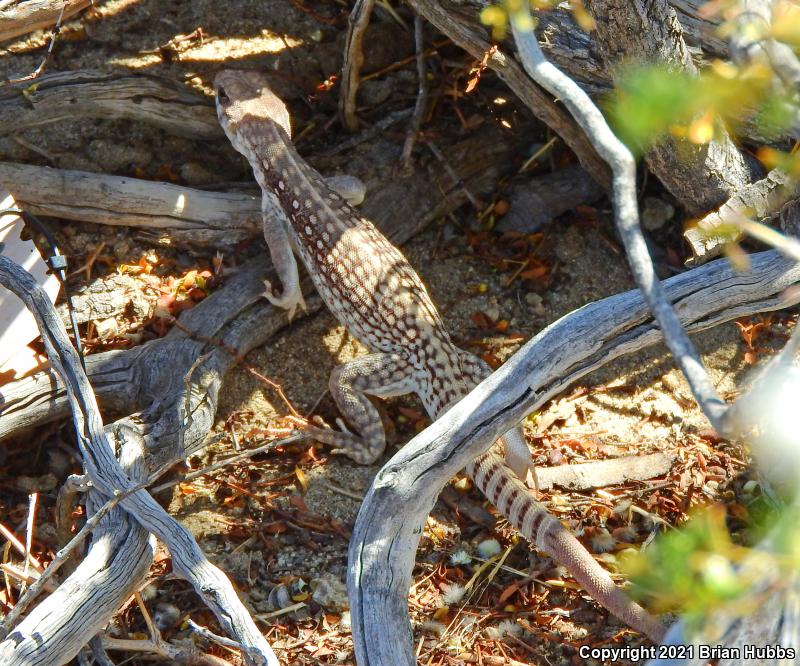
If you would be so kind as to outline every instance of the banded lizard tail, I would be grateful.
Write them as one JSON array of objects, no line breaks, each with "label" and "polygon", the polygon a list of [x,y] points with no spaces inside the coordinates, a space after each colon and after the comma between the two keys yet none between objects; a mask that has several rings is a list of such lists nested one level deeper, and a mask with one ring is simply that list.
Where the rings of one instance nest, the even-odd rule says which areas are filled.
[{"label": "banded lizard tail", "polygon": [[[291,141],[290,118],[286,106],[270,89],[265,77],[257,72],[222,71],[214,81],[219,121],[234,147],[248,159],[263,193],[262,203],[264,234],[283,289],[278,295],[268,287],[269,301],[291,310],[302,302],[293,250],[300,256],[324,302],[343,325],[373,353],[337,367],[331,375],[330,388],[339,409],[356,432],[315,429],[314,436],[359,463],[372,463],[385,449],[385,436],[379,414],[366,395],[385,397],[415,392],[434,421],[488,375],[491,370],[479,359],[453,344],[423,283],[401,252],[368,220],[362,217],[299,156]],[[657,642],[664,633],[663,625],[625,595],[574,536],[539,503],[534,500],[522,479],[530,466],[530,454],[519,427],[503,435],[506,460],[491,450],[472,461],[467,470],[480,490],[530,542],[566,567],[587,592],[616,616]]]}]

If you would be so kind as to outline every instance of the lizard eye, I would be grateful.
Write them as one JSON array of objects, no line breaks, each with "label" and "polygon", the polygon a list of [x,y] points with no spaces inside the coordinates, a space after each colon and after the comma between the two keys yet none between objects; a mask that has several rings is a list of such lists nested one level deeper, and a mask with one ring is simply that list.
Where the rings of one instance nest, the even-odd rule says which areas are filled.
[{"label": "lizard eye", "polygon": [[218,102],[224,106],[226,106],[230,103],[230,99],[225,91],[223,87],[219,87],[217,91],[217,98]]}]

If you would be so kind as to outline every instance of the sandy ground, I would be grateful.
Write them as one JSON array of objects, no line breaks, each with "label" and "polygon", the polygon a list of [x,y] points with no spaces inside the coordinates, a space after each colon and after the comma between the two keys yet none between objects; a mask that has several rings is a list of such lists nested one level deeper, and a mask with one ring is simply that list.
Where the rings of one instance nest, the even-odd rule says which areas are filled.
[{"label": "sandy ground", "polygon": [[[346,574],[346,535],[355,518],[360,501],[379,465],[361,467],[316,447],[310,457],[298,447],[181,487],[171,498],[170,507],[199,539],[211,558],[232,575],[286,663],[352,663],[342,585]],[[330,119],[335,113],[335,95],[319,96],[311,107],[303,97],[339,69],[346,7],[336,2],[297,3],[281,0],[222,3],[118,0],[101,4],[87,18],[67,24],[48,70],[124,68],[169,77],[207,93],[215,72],[224,66],[260,67],[273,71],[297,119]],[[509,280],[510,272],[499,273],[469,244],[464,227],[479,228],[471,211],[435,224],[404,247],[413,265],[418,268],[455,339],[477,353],[489,352],[501,362],[544,326],[586,303],[633,287],[603,206],[590,222],[571,212],[547,226],[542,258],[551,269],[547,283]],[[536,419],[553,422],[541,431],[532,419],[527,427],[537,464],[546,465],[613,455],[684,448],[690,458],[708,425],[691,402],[689,391],[664,349],[656,348],[614,362],[580,382],[585,391],[578,401],[555,400]],[[432,663],[463,663],[476,642],[491,653],[532,663],[577,664],[575,650],[580,641],[635,644],[641,640],[576,591],[527,582],[527,595],[511,611],[488,602],[518,577],[502,571],[442,638],[433,622],[444,589],[428,587],[412,606],[416,639]],[[197,143],[134,122],[78,119],[0,139],[0,159],[141,177],[162,178],[166,172],[187,185],[252,180],[244,163],[224,141]],[[288,399],[302,415],[312,411],[330,422],[338,415],[326,390],[330,369],[364,350],[325,312],[293,324],[246,360],[282,387]],[[225,437],[189,462],[193,468],[209,463],[239,447],[258,442],[259,432],[281,421],[289,410],[278,394],[240,367],[227,376],[214,429]],[[439,504],[423,538],[414,580],[419,584],[460,548],[474,554],[478,543],[494,537],[513,550],[505,563],[518,570],[550,571],[503,527],[497,532],[473,524]],[[734,395],[748,369],[739,329],[732,323],[697,336],[696,340],[723,396]],[[112,263],[135,263],[146,249],[126,231],[71,223],[60,232],[76,266],[102,241]],[[384,12],[379,12],[366,42],[368,69],[378,70],[409,55],[412,39]],[[411,64],[368,82],[366,103],[378,117],[388,95],[396,107],[411,106],[416,85]],[[145,596],[154,607],[171,605],[213,627],[213,620],[183,583],[161,577]],[[0,77],[24,74],[39,65],[46,34],[36,34],[0,48]],[[383,461],[425,421],[415,398],[399,398],[384,404],[392,445]],[[581,535],[605,523],[577,508],[596,497],[590,492],[556,495],[550,507]],[[536,601],[538,632],[526,630],[509,637],[496,627],[519,612],[525,617],[524,599]],[[63,474],[69,445],[61,444],[62,459],[39,455],[36,479]],[[305,583],[316,590],[308,607],[297,612],[263,617],[288,604],[282,594],[301,600]],[[213,251],[203,258],[176,252],[169,271],[209,265]],[[144,630],[141,616],[131,610],[116,623],[118,632]],[[778,344],[786,330],[778,317],[762,345]],[[744,480],[731,478],[709,489],[708,497],[719,497]],[[477,315],[509,322],[503,333],[480,326]],[[16,494],[4,522],[25,509],[24,497]],[[664,232],[655,240],[680,251],[674,231]],[[302,149],[313,157],[316,145],[336,139],[326,134]],[[52,531],[46,511],[38,535],[44,542]],[[462,622],[483,612],[492,615],[479,626]],[[179,624],[165,631],[167,639],[187,636]],[[486,98],[503,87],[487,75]],[[293,523],[293,517],[312,516],[318,527]],[[622,490],[643,499],[647,484]],[[326,645],[324,635],[331,635],[329,652],[302,647]],[[202,27],[203,38],[177,39]],[[237,491],[242,486],[261,488],[255,496]],[[162,54],[171,40],[176,46],[170,59]],[[51,511],[54,487],[44,490]],[[470,61],[452,51],[466,71]],[[637,541],[653,526],[641,525]],[[465,502],[482,503],[473,492]],[[168,663],[137,658],[133,663]],[[115,654],[118,664],[132,656]],[[466,102],[477,114],[480,103]]]}]

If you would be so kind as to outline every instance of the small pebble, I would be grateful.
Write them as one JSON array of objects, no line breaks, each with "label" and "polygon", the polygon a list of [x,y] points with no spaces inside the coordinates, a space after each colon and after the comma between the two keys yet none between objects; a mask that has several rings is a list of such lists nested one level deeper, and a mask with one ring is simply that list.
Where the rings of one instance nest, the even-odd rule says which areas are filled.
[{"label": "small pebble", "polygon": [[650,196],[645,198],[641,216],[642,226],[649,231],[654,231],[663,227],[675,215],[675,207],[659,198]]}]

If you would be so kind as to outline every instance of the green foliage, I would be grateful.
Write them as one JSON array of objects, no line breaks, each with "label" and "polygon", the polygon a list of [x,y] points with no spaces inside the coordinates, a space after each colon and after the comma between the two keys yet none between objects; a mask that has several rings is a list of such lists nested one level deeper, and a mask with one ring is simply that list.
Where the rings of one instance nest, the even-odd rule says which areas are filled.
[{"label": "green foliage", "polygon": [[668,612],[680,609],[689,617],[705,614],[709,608],[738,597],[748,588],[734,574],[733,561],[737,554],[737,548],[731,541],[725,525],[725,511],[720,507],[714,507],[697,516],[683,527],[663,535],[646,552],[626,561],[625,566],[634,585],[634,596],[651,597],[656,612]]},{"label": "green foliage", "polygon": [[740,68],[718,61],[697,76],[659,64],[632,66],[618,78],[618,84],[607,105],[613,127],[624,142],[635,152],[643,152],[654,142],[668,134],[686,139],[697,144],[704,144],[711,140],[722,126],[735,126],[748,118],[757,124],[765,135],[778,135],[788,126],[797,110],[788,94],[774,87],[771,71],[764,66],[756,65]]},{"label": "green foliage", "polygon": [[684,526],[661,536],[647,551],[629,557],[622,564],[633,582],[632,595],[650,604],[656,612],[681,612],[691,627],[710,615],[714,609],[724,607],[727,613],[745,615],[763,602],[764,596],[773,593],[772,588],[757,588],[754,583],[772,579],[779,581],[787,579],[781,572],[795,572],[800,564],[800,526],[796,507],[779,513],[763,504],[753,507],[752,515],[757,516],[751,534],[762,537],[769,533],[776,535],[769,553],[733,544],[726,526],[726,512],[723,506],[712,506],[695,516]]},{"label": "green foliage", "polygon": [[608,105],[611,121],[618,136],[631,148],[639,147],[644,148],[652,141],[664,134],[673,123],[688,121],[696,111],[695,84],[692,78],[683,72],[672,71],[660,66],[644,66],[629,70],[621,79]]}]

